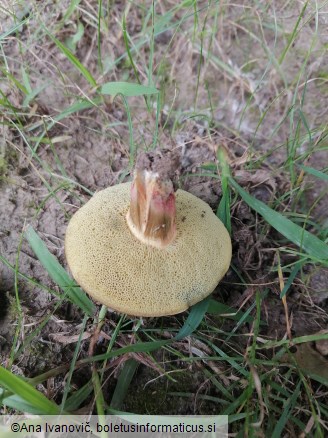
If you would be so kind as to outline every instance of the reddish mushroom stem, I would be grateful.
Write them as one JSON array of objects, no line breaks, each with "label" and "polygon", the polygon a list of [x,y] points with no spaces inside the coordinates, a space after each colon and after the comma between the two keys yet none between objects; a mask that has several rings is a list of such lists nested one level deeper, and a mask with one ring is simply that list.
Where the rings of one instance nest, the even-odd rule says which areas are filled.
[{"label": "reddish mushroom stem", "polygon": [[163,248],[170,244],[175,238],[176,234],[176,217],[175,196],[173,184],[169,176],[169,172],[164,168],[167,163],[167,159],[155,157],[151,153],[144,155],[137,165],[131,189],[131,197],[130,208],[127,214],[127,223],[132,233],[143,243],[159,248]]}]

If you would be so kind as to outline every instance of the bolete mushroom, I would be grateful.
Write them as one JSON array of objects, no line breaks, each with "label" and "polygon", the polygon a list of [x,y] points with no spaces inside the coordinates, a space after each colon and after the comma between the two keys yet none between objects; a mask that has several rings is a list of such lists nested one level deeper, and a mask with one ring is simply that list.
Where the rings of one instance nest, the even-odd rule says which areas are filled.
[{"label": "bolete mushroom", "polygon": [[74,214],[68,225],[65,240],[65,250],[67,261],[73,276],[86,292],[99,302],[117,311],[136,316],[158,316],[171,315],[182,312],[209,295],[215,288],[228,269],[231,258],[231,242],[229,234],[222,223],[206,203],[188,192],[179,189],[175,194],[172,180],[172,167],[169,154],[151,152],[138,157],[133,183],[124,183],[113,186],[98,192],[81,208]]}]

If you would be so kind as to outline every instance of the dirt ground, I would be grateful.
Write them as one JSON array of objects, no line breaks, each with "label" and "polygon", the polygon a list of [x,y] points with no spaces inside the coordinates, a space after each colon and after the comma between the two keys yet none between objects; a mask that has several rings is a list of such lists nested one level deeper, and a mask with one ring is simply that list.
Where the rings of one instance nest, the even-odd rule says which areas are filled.
[{"label": "dirt ground", "polygon": [[[22,81],[22,65],[28,70],[32,89],[43,88],[27,106],[23,106],[24,94],[3,74],[1,92],[20,112],[19,120],[9,122],[10,112],[0,113],[0,190],[0,253],[4,259],[0,265],[0,293],[8,298],[8,311],[0,326],[1,363],[6,363],[15,330],[15,291],[17,287],[24,316],[24,334],[20,334],[18,348],[28,333],[49,315],[49,320],[38,337],[38,341],[22,354],[14,364],[17,373],[32,377],[71,360],[74,346],[53,339],[58,333],[72,336],[79,333],[82,313],[66,302],[54,311],[57,299],[51,291],[59,292],[22,236],[25,225],[31,224],[63,266],[67,268],[64,253],[64,235],[70,216],[90,198],[89,194],[131,178],[129,137],[124,106],[121,100],[105,99],[101,105],[65,117],[48,130],[47,125],[56,116],[85,94],[92,97],[94,91],[38,24],[41,20],[62,42],[74,35],[78,21],[84,24],[84,34],[76,44],[75,55],[101,83],[118,80],[131,80],[131,65],[125,60],[110,69],[110,62],[125,53],[121,25],[124,2],[116,2],[108,19],[110,32],[102,42],[104,73],[100,75],[95,34],[88,13],[93,14],[97,1],[80,2],[80,7],[64,26],[60,24],[69,2],[63,1],[54,5],[50,2],[31,2],[25,14],[31,14],[28,22],[2,42],[3,56],[11,73],[18,81]],[[170,29],[157,35],[154,64],[159,86],[166,84],[158,145],[179,149],[181,154],[180,187],[196,195],[216,209],[221,195],[219,180],[199,175],[203,163],[217,163],[216,154],[219,144],[226,149],[234,176],[252,195],[270,205],[290,190],[290,177],[283,167],[286,157],[286,139],[291,138],[290,118],[286,117],[291,106],[304,114],[313,137],[309,142],[306,128],[302,127],[302,143],[296,157],[311,155],[310,159],[300,162],[321,170],[328,162],[327,148],[318,147],[323,124],[328,120],[327,89],[322,72],[327,72],[328,59],[324,50],[328,43],[328,15],[319,14],[318,23],[320,29],[314,42],[314,19],[310,19],[313,4],[307,11],[293,48],[279,70],[259,41],[245,37],[245,30],[262,33],[271,54],[281,52],[287,41],[276,37],[270,26],[261,27],[259,22],[238,24],[244,14],[252,15],[243,2],[229,6],[224,16],[220,14],[211,50],[233,70],[223,70],[203,51],[204,60],[199,74],[198,115],[189,117],[194,109],[200,50],[186,35],[194,21],[186,20],[177,33]],[[262,315],[267,323],[260,335],[280,339],[286,334],[285,312],[279,297],[279,281],[273,269],[276,263],[276,249],[280,246],[281,236],[271,229],[242,201],[234,200],[232,206],[233,264],[250,285],[244,288],[232,268],[214,293],[215,298],[238,309],[243,302],[246,311],[256,291],[268,291]],[[122,408],[142,413],[177,413],[186,414],[215,413],[215,404],[198,394],[218,396],[217,392],[198,370],[201,365],[193,365],[194,379],[169,380],[159,376],[160,372],[141,364],[130,388],[131,396]],[[311,334],[328,327],[328,270],[310,265],[295,280],[287,297],[295,335]],[[302,184],[304,191],[295,211],[310,211],[311,220],[327,225],[327,183],[306,175]],[[155,124],[154,113],[147,111],[142,97],[130,99],[135,144],[140,150],[151,144]],[[286,34],[291,34],[302,5],[280,5],[279,1],[275,16]],[[130,6],[127,25],[130,36],[136,39],[141,31],[141,12],[136,6]],[[58,376],[50,393],[55,400],[60,400],[64,383]],[[1,11],[2,34],[13,24],[12,16]],[[73,378],[77,388],[90,371],[82,368]],[[280,212],[288,210],[295,200],[287,196],[279,207]],[[148,60],[149,52],[145,45],[137,58],[140,65]],[[297,92],[291,86],[286,89],[285,84],[295,84],[306,57],[307,61],[304,74],[300,74]],[[173,394],[179,391],[192,394],[184,402]],[[284,265],[293,261],[290,255],[281,253],[281,260]],[[117,322],[118,315],[109,312],[109,327]],[[157,12],[161,15],[172,2],[163,2]],[[212,92],[212,115],[209,110],[207,88]],[[219,321],[226,332],[232,327],[230,321]],[[182,374],[188,375],[191,365],[181,364]],[[156,359],[165,367],[165,359],[163,351]],[[109,379],[107,394],[115,387],[115,381]],[[138,400],[137,393],[142,386],[146,396]],[[44,130],[47,141],[35,142]],[[181,321],[180,315],[173,321],[163,320],[168,325]],[[106,343],[105,339],[96,347],[101,353]],[[308,56],[309,40],[315,47]],[[153,326],[157,322],[145,320],[143,324]],[[207,12],[198,14],[202,24]],[[252,165],[246,158],[246,152],[252,157]],[[113,362],[112,372],[121,365]],[[177,11],[175,19],[181,18],[182,12]],[[21,275],[15,276],[15,265]],[[305,91],[304,104],[299,104]],[[265,74],[262,83],[257,80]]]}]

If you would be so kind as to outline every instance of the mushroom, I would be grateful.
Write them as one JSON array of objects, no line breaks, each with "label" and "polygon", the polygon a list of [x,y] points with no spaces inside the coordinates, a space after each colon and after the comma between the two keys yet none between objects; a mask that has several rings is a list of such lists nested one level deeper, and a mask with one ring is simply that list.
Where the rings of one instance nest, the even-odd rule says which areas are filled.
[{"label": "mushroom", "polygon": [[119,184],[100,191],[93,196],[87,203],[74,214],[68,225],[65,238],[65,250],[67,262],[74,278],[88,294],[101,303],[119,312],[137,316],[158,316],[171,315],[182,312],[209,295],[215,288],[228,269],[231,259],[231,242],[229,234],[222,223],[206,203],[188,192],[181,190],[175,192],[172,180],[175,170],[171,153],[148,152],[143,154],[138,158],[133,182]]}]

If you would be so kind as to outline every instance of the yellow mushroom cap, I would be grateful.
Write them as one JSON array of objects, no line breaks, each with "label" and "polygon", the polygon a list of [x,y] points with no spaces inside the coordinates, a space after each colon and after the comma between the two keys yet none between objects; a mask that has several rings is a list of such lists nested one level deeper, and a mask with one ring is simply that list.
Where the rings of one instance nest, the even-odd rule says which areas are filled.
[{"label": "yellow mushroom cap", "polygon": [[208,204],[191,194],[182,190],[176,191],[176,236],[174,241],[164,248],[158,248],[144,244],[133,235],[127,224],[126,217],[129,209],[131,182],[110,187],[97,193],[81,208],[75,213],[68,225],[65,240],[65,251],[68,264],[75,280],[96,300],[117,311],[136,316],[158,316],[171,315],[182,312],[210,294],[227,271],[231,260],[231,239],[225,227],[212,211]]}]

